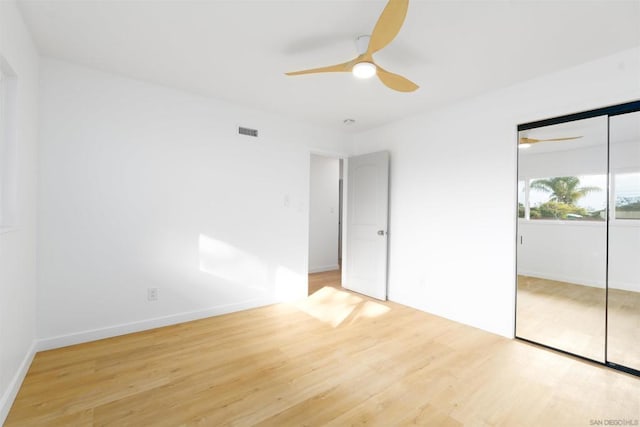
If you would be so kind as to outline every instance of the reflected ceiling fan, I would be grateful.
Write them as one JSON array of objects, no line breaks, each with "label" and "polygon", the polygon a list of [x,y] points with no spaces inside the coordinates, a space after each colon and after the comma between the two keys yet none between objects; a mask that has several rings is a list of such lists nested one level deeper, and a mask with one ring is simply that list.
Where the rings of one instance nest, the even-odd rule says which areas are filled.
[{"label": "reflected ceiling fan", "polygon": [[289,76],[317,73],[336,72],[351,72],[358,78],[370,78],[377,74],[378,78],[388,87],[394,90],[402,92],[411,92],[416,90],[420,87],[404,77],[385,70],[374,62],[373,54],[384,48],[396,37],[402,26],[406,16],[409,0],[389,0],[378,20],[370,36],[361,36],[356,39],[356,44],[358,55],[355,59],[344,63],[330,66],[285,73]]},{"label": "reflected ceiling fan", "polygon": [[576,136],[574,137],[553,138],[547,139],[539,139],[524,137],[520,137],[519,140],[519,144],[528,144],[526,145],[544,142],[560,141],[573,140],[578,139],[584,137],[582,136]]}]

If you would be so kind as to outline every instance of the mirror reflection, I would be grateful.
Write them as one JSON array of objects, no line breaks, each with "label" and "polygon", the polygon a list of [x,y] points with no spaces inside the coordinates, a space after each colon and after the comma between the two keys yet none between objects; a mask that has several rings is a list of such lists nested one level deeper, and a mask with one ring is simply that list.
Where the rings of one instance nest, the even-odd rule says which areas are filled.
[{"label": "mirror reflection", "polygon": [[640,295],[640,273],[638,267],[640,259],[640,111],[610,117],[610,172],[611,176],[610,191],[611,212],[609,224],[608,312],[607,361],[640,371]]},{"label": "mirror reflection", "polygon": [[519,132],[518,197],[517,298],[516,336],[604,363],[605,357],[606,280],[607,274],[607,153],[608,127],[606,115],[593,118],[531,129]]}]

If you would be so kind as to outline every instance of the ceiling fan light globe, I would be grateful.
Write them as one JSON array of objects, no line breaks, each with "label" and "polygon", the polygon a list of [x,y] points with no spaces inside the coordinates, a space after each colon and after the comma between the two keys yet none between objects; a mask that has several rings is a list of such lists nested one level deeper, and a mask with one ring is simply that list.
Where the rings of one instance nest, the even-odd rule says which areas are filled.
[{"label": "ceiling fan light globe", "polygon": [[367,62],[359,62],[353,66],[352,71],[353,75],[358,78],[365,79],[373,77],[376,73],[377,69],[374,63]]}]

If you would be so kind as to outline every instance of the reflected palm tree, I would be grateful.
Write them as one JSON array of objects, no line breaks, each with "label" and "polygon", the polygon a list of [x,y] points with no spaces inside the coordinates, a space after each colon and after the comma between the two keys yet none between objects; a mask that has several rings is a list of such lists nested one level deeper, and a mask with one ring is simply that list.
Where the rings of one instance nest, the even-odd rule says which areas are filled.
[{"label": "reflected palm tree", "polygon": [[602,189],[598,187],[592,186],[581,187],[579,178],[574,176],[566,176],[564,177],[556,177],[545,179],[539,179],[531,182],[530,188],[535,189],[549,193],[552,193],[549,200],[552,201],[562,203],[569,205],[574,205],[579,199],[592,192],[601,191]]}]

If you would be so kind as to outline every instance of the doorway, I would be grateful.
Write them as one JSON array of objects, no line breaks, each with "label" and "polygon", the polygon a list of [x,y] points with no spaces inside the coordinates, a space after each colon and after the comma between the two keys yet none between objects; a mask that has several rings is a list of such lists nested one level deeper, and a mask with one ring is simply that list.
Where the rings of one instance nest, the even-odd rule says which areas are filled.
[{"label": "doorway", "polygon": [[[387,150],[352,156],[344,163],[340,158],[311,154],[310,184],[309,274],[334,272],[334,276],[330,279],[332,286],[343,287],[348,290],[380,300],[387,299],[388,226],[390,154]],[[341,192],[340,179],[344,182]],[[339,255],[344,255],[342,261]]]},{"label": "doorway", "polygon": [[311,154],[310,163],[310,193],[309,216],[309,260],[308,269],[309,277],[308,296],[327,286],[341,288],[342,223],[343,203],[342,183],[343,179],[343,159],[338,157],[316,154]]}]

